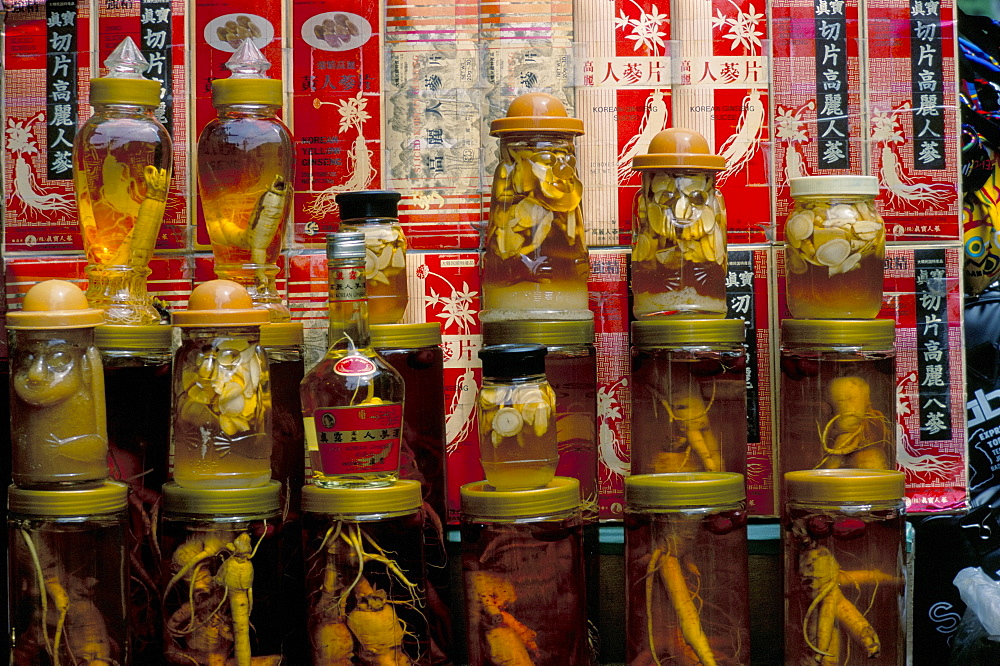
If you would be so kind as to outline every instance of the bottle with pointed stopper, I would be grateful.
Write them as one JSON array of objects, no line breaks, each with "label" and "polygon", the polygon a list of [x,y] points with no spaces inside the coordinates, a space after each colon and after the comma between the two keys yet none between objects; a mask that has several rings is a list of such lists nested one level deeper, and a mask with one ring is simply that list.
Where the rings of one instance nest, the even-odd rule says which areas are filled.
[{"label": "bottle with pointed stopper", "polygon": [[284,123],[276,115],[282,103],[282,80],[266,77],[269,62],[251,40],[246,39],[226,64],[232,73],[230,77],[212,81],[213,103],[219,113],[201,132],[197,149],[198,183],[201,205],[215,258],[216,276],[242,284],[250,294],[255,307],[267,310],[271,322],[288,322],[291,316],[275,285],[283,236],[292,201],[293,155],[291,135]]},{"label": "bottle with pointed stopper", "polygon": [[149,65],[132,39],[127,36],[105,61],[107,76],[91,80],[90,100],[95,112],[77,134],[73,149],[73,176],[83,243],[88,263],[86,270],[89,282],[87,296],[90,306],[103,309],[108,324],[146,325],[159,323],[159,317],[147,292],[146,279],[150,272],[148,266],[163,219],[172,169],[172,143],[169,135],[154,113],[160,104],[161,84],[142,76]]}]

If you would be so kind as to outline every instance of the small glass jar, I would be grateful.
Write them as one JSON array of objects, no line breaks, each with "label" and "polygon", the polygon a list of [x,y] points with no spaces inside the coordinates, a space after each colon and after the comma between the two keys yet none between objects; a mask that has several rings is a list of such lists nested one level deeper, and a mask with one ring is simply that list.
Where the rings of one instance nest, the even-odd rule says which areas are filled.
[{"label": "small glass jar", "polygon": [[266,485],[253,488],[185,488],[171,481],[163,485],[163,509],[161,526],[163,630],[164,654],[169,663],[251,663],[251,657],[274,659],[265,663],[279,663],[282,657],[282,644],[291,616],[279,601],[279,589],[284,584],[279,535],[281,528],[279,498],[280,482],[270,480]]},{"label": "small glass jar", "polygon": [[738,319],[663,319],[638,320],[632,323],[632,439],[631,472],[635,474],[690,472],[701,471],[746,473],[746,372],[745,323]]},{"label": "small glass jar", "polygon": [[505,117],[492,121],[490,134],[500,138],[500,161],[493,178],[489,224],[484,239],[481,265],[483,298],[481,322],[517,319],[592,319],[588,296],[589,261],[581,203],[584,190],[577,171],[574,137],[584,134],[582,120],[568,117],[564,106],[558,99],[545,93],[529,93],[516,98],[511,104]]},{"label": "small glass jar", "polygon": [[878,180],[872,176],[831,176],[790,178],[790,193],[794,200],[794,206],[785,224],[785,293],[787,306],[794,319],[871,319],[877,316],[882,306],[885,250],[885,225],[873,202],[879,191]]},{"label": "small glass jar", "polygon": [[313,650],[312,664],[350,664],[352,655],[365,664],[430,664],[449,663],[435,658],[428,631],[422,539],[423,525],[421,514],[422,495],[419,481],[401,480],[387,487],[325,488],[309,485],[303,489],[308,627]]},{"label": "small glass jar", "polygon": [[629,664],[686,663],[750,664],[749,589],[747,526],[744,479],[739,473],[699,473],[636,475],[625,478],[625,515],[626,657]]},{"label": "small glass jar", "polygon": [[780,473],[821,468],[896,469],[896,450],[894,321],[889,319],[869,320],[783,320],[781,324],[779,453],[778,460]]},{"label": "small glass jar", "polygon": [[21,310],[8,312],[5,319],[10,341],[10,387],[12,479],[19,487],[39,490],[98,484],[108,478],[108,448],[103,367],[99,351],[94,344],[94,328],[105,320],[102,311],[89,306],[84,293],[74,284],[60,280],[49,280],[35,285],[26,293]]},{"label": "small glass jar", "polygon": [[8,601],[11,613],[8,635],[12,638],[10,663],[48,666],[61,663],[116,664],[130,663],[126,592],[127,586],[126,522],[127,485],[108,481],[88,489],[28,490],[14,486],[8,487]]},{"label": "small glass jar", "polygon": [[725,168],[725,157],[712,154],[705,138],[696,131],[682,128],[669,128],[655,135],[649,145],[649,153],[633,157],[633,168],[641,173],[642,181],[633,222],[631,262],[631,290],[633,297],[633,314],[638,318],[650,316],[725,317],[727,310],[726,294],[727,256],[727,218],[724,199],[716,187],[715,174]]},{"label": "small glass jar", "polygon": [[243,488],[266,485],[271,478],[272,418],[269,367],[266,355],[259,343],[261,325],[268,322],[267,310],[254,309],[247,291],[237,283],[226,280],[213,280],[200,285],[191,292],[188,310],[174,313],[173,322],[181,331],[181,343],[174,355],[172,375],[173,396],[172,443],[174,479],[180,486],[206,488]]},{"label": "small glass jar", "polygon": [[260,327],[260,344],[267,356],[270,382],[272,421],[271,477],[282,483],[282,509],[287,523],[289,517],[297,518],[300,512],[301,492],[305,474],[304,431],[301,415],[301,406],[299,386],[305,374],[303,354],[304,334],[302,322],[272,322]]},{"label": "small glass jar", "polygon": [[465,484],[460,488],[461,506],[462,567],[466,604],[468,662],[472,666],[508,663],[540,666],[585,665],[593,663],[587,638],[586,587],[582,547],[579,484],[576,479],[558,477],[543,488],[511,492],[495,491],[484,481]]},{"label": "small glass jar", "polygon": [[543,487],[553,479],[558,463],[558,447],[555,421],[556,397],[545,375],[546,347],[535,344],[503,344],[484,347],[477,353],[482,362],[483,378],[476,405],[479,427],[480,459],[487,481],[498,490],[512,491]]},{"label": "small glass jar", "polygon": [[371,324],[393,324],[401,321],[409,300],[406,264],[407,240],[398,219],[398,203],[402,194],[394,191],[359,191],[337,193],[335,199],[340,211],[339,231],[359,231],[365,233],[365,273],[369,307],[369,320]]},{"label": "small glass jar", "polygon": [[905,635],[904,474],[898,471],[839,469],[788,472],[783,476],[789,499],[784,505],[783,528],[785,583],[785,664],[826,663],[856,666],[879,664],[903,666],[906,650]]}]

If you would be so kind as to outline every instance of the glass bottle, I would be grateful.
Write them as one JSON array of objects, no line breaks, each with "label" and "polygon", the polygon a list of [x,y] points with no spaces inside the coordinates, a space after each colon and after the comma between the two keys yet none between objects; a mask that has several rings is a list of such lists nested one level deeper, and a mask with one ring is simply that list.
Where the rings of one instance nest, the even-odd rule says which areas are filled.
[{"label": "glass bottle", "polygon": [[647,153],[633,157],[633,168],[640,172],[642,181],[634,217],[631,259],[631,289],[633,296],[633,314],[638,318],[650,316],[724,317],[727,311],[726,294],[727,257],[727,219],[724,199],[715,182],[716,173],[725,169],[725,157],[712,153],[705,138],[696,131],[682,128],[669,128],[658,133],[650,142]]},{"label": "glass bottle", "polygon": [[277,289],[275,282],[285,226],[291,209],[294,156],[290,131],[276,115],[282,105],[282,84],[280,79],[268,79],[264,73],[271,65],[250,39],[245,39],[226,64],[232,73],[229,78],[212,80],[213,104],[218,111],[218,118],[211,120],[202,131],[197,146],[198,185],[201,204],[215,259],[216,276],[242,284],[249,291],[255,307],[266,309],[272,322],[290,321],[290,314]]},{"label": "glass bottle", "polygon": [[281,663],[282,643],[293,617],[279,602],[279,591],[284,582],[280,547],[281,515],[279,509],[279,481],[269,481],[264,485],[252,488],[185,488],[171,481],[163,485],[163,510],[161,528],[164,657],[171,663]]},{"label": "glass bottle", "polygon": [[327,253],[329,272],[329,348],[321,361],[307,373],[300,386],[300,392],[306,442],[312,470],[312,482],[322,487],[390,485],[399,477],[404,393],[404,380],[371,346],[364,272],[365,236],[360,232],[340,232],[327,235]]},{"label": "glass bottle", "polygon": [[87,258],[88,300],[93,307],[103,309],[109,324],[150,325],[159,323],[159,316],[147,291],[148,266],[163,219],[172,172],[172,141],[167,131],[154,115],[161,102],[161,83],[142,77],[149,65],[131,38],[127,36],[104,62],[109,72],[105,77],[90,80],[90,101],[95,113],[82,126],[73,144],[73,164],[74,184],[84,248]]},{"label": "glass bottle", "polygon": [[867,320],[782,320],[781,325],[778,461],[780,473],[820,468],[896,469],[895,321],[888,319]]},{"label": "glass bottle", "polygon": [[339,231],[360,231],[364,233],[366,246],[365,267],[366,286],[369,304],[369,320],[371,324],[393,324],[401,321],[408,302],[408,289],[406,265],[407,240],[398,219],[398,203],[402,194],[394,191],[359,191],[337,193],[335,199],[340,211]]},{"label": "glass bottle", "polygon": [[750,628],[747,517],[743,476],[735,473],[700,473],[633,475],[625,479],[625,518],[626,659],[629,664],[707,663],[750,665]]},{"label": "glass bottle", "polygon": [[484,241],[481,264],[483,295],[481,322],[515,319],[592,319],[588,298],[589,259],[581,204],[583,189],[577,170],[574,137],[583,134],[583,121],[568,117],[565,108],[557,98],[544,93],[528,93],[517,98],[511,104],[505,117],[492,121],[490,134],[500,138],[500,161],[493,178],[490,217]]},{"label": "glass bottle", "polygon": [[468,662],[472,666],[508,663],[539,666],[588,665],[592,662],[587,640],[586,587],[583,561],[579,485],[576,479],[556,477],[546,487],[512,492],[495,491],[484,481],[465,484],[460,488],[461,502],[462,567],[466,604]]},{"label": "glass bottle", "polygon": [[418,481],[401,480],[389,486],[358,488],[324,488],[310,485],[303,489],[308,601],[308,628],[313,649],[312,664],[376,663],[425,665],[447,663],[447,659],[435,658],[428,631],[425,567],[422,544],[421,489]]},{"label": "glass bottle", "polygon": [[262,325],[260,329],[260,344],[267,356],[270,381],[272,424],[271,476],[282,483],[281,504],[287,527],[290,519],[298,517],[300,510],[301,488],[304,482],[305,462],[305,451],[299,387],[305,373],[303,356],[304,332],[302,322],[275,322]]},{"label": "glass bottle", "polygon": [[688,472],[725,472],[746,473],[747,428],[746,423],[746,352],[744,342],[745,323],[739,319],[678,319],[656,318],[632,322],[632,446],[631,469],[633,474]]},{"label": "glass bottle", "polygon": [[104,321],[101,309],[90,308],[82,290],[74,284],[60,280],[49,280],[35,285],[26,293],[21,310],[7,312],[6,325],[10,335],[10,389],[12,480],[21,488],[48,489],[103,482],[108,476],[108,446],[103,369],[99,352],[94,344],[94,328]]},{"label": "glass bottle", "polygon": [[268,359],[259,343],[261,325],[267,323],[267,311],[254,308],[247,291],[239,284],[226,280],[213,280],[200,285],[191,292],[188,309],[173,313],[173,322],[181,331],[181,344],[174,354],[172,374],[173,399],[172,426],[173,478],[181,486],[193,488],[243,488],[266,485],[271,479],[272,413]]},{"label": "glass bottle", "polygon": [[785,293],[787,306],[792,317],[799,319],[871,319],[877,316],[882,306],[885,250],[885,225],[873,202],[879,190],[878,179],[872,176],[810,176],[790,179],[790,193],[794,200],[794,207],[785,223]]},{"label": "glass bottle", "polygon": [[10,663],[49,666],[62,663],[119,664],[130,663],[126,589],[127,582],[126,527],[125,513],[127,488],[124,484],[109,481],[87,489],[29,490],[12,486],[8,490],[8,590],[11,615],[8,627],[11,640]]},{"label": "glass bottle", "polygon": [[834,663],[846,666],[883,665],[901,666],[905,659],[904,502],[904,473],[886,470],[830,469],[787,472],[783,479],[789,495],[782,516],[785,578],[785,663]]},{"label": "glass bottle", "polygon": [[480,459],[487,480],[495,489],[509,491],[543,487],[553,479],[559,459],[555,420],[556,396],[546,378],[545,367],[546,347],[535,344],[503,344],[484,347],[477,353],[482,362],[483,378],[476,405],[479,427]]}]

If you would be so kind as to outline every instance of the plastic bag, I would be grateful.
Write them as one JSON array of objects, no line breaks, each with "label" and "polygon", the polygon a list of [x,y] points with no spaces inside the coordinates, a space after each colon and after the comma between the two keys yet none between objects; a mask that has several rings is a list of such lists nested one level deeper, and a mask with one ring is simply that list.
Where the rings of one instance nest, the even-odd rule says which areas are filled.
[{"label": "plastic bag", "polygon": [[973,610],[984,628],[989,635],[990,640],[1000,641],[1000,582],[994,580],[987,576],[980,567],[968,567],[959,571],[954,578],[954,584],[958,589],[964,603]]}]

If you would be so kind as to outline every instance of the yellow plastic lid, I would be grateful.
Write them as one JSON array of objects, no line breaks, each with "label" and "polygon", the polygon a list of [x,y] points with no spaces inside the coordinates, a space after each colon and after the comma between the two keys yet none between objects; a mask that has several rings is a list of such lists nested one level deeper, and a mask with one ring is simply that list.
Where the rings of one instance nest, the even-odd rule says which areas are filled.
[{"label": "yellow plastic lid", "polygon": [[304,344],[304,335],[303,324],[300,322],[272,322],[261,325],[260,332],[260,344],[264,347],[291,346],[300,346]]},{"label": "yellow plastic lid", "polygon": [[346,515],[363,515],[397,513],[411,513],[420,509],[423,503],[421,485],[419,481],[411,480],[397,480],[393,485],[380,487],[332,488],[321,488],[311,484],[305,485],[302,489],[302,510],[314,513]]},{"label": "yellow plastic lid", "polygon": [[172,340],[172,326],[165,324],[141,325],[117,325],[105,324],[95,327],[95,345],[102,349],[150,350],[161,349],[170,349]]},{"label": "yellow plastic lid", "polygon": [[8,489],[8,511],[13,514],[32,516],[77,517],[113,513],[124,510],[127,505],[128,486],[123,483],[108,480],[95,487],[78,489],[74,488],[55,490],[30,490],[11,485]]},{"label": "yellow plastic lid", "polygon": [[174,312],[172,316],[173,324],[178,327],[211,326],[227,327],[265,324],[269,322],[268,311],[261,309],[254,309],[251,297],[243,286],[233,281],[219,279],[209,281],[197,286],[190,295],[188,309]]},{"label": "yellow plastic lid", "polygon": [[90,80],[90,87],[89,100],[91,105],[114,104],[132,104],[157,108],[160,104],[161,84],[157,81],[142,79],[127,79],[95,78]]},{"label": "yellow plastic lid", "polygon": [[282,81],[278,79],[239,79],[227,78],[212,80],[213,105],[217,107],[226,105],[239,104],[255,104],[277,106],[281,106],[282,100]]},{"label": "yellow plastic lid", "polygon": [[442,342],[440,322],[425,322],[423,323],[393,324],[374,324],[370,326],[371,345],[376,348],[414,348],[438,345]]},{"label": "yellow plastic lid", "polygon": [[584,126],[582,120],[569,117],[565,107],[559,99],[547,93],[535,92],[521,95],[513,100],[508,108],[506,116],[491,122],[490,135],[497,136],[513,132],[538,131],[551,131],[579,135],[584,134]]},{"label": "yellow plastic lid", "polygon": [[891,319],[847,320],[830,320],[786,319],[781,321],[781,347],[786,348],[800,346],[808,346],[825,348],[840,347],[851,347],[864,350],[879,351],[892,350],[894,346],[895,332],[895,321]]},{"label": "yellow plastic lid", "polygon": [[652,318],[633,321],[631,325],[632,344],[637,345],[688,345],[703,346],[715,344],[740,344],[744,342],[746,325],[742,319],[683,319]]},{"label": "yellow plastic lid", "polygon": [[625,478],[625,503],[632,508],[657,508],[710,506],[731,504],[743,501],[746,497],[743,474],[723,472],[704,472],[702,473],[674,473],[634,475]]},{"label": "yellow plastic lid", "polygon": [[594,320],[553,320],[549,321],[508,320],[482,323],[483,346],[507,343],[527,343],[547,345],[590,344],[594,343]]},{"label": "yellow plastic lid", "polygon": [[633,159],[633,169],[655,169],[690,168],[716,170],[723,170],[726,166],[725,158],[712,152],[705,137],[695,130],[684,128],[668,128],[656,134],[650,142],[647,154],[636,155]]},{"label": "yellow plastic lid", "polygon": [[6,328],[14,330],[70,329],[94,327],[104,322],[104,313],[101,309],[91,308],[83,291],[75,284],[62,280],[47,280],[36,284],[29,289],[24,298],[21,310],[9,311],[6,316]]},{"label": "yellow plastic lid", "polygon": [[817,502],[843,502],[870,503],[902,501],[905,495],[905,476],[903,472],[888,470],[845,469],[796,470],[784,474],[786,494],[790,501]]},{"label": "yellow plastic lid", "polygon": [[568,477],[556,477],[544,487],[535,489],[514,491],[497,491],[484,480],[466,484],[460,487],[461,507],[462,514],[469,517],[521,518],[542,517],[578,509],[581,504],[579,480]]},{"label": "yellow plastic lid", "polygon": [[790,196],[794,197],[813,196],[831,196],[839,194],[847,195],[876,196],[879,192],[878,178],[872,176],[850,175],[823,175],[815,176],[796,177],[789,179]]},{"label": "yellow plastic lid", "polygon": [[228,488],[212,489],[183,487],[172,481],[163,484],[162,489],[164,511],[180,514],[202,516],[237,516],[275,513],[280,509],[279,496],[281,484],[278,480],[270,480],[266,485],[250,488]]}]

